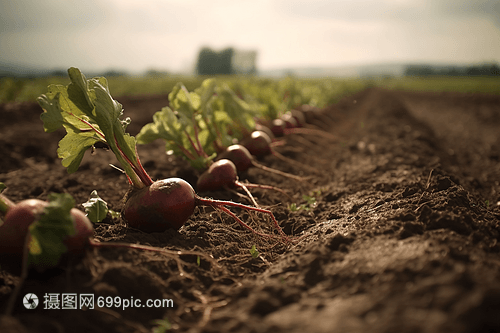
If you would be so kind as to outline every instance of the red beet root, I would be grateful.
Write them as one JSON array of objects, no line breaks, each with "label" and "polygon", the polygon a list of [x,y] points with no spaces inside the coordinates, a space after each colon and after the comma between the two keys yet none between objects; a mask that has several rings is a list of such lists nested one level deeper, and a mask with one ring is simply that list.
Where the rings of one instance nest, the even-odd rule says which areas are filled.
[{"label": "red beet root", "polygon": [[[303,180],[302,178],[291,174],[267,167],[257,162],[253,156],[250,153],[248,149],[241,145],[232,145],[226,149],[226,151],[221,154],[220,158],[231,160],[235,165],[238,172],[243,172],[247,171],[251,167],[256,167],[265,171],[280,175],[289,178],[295,179],[300,181]],[[276,190],[282,191],[283,190],[273,187],[272,188]]]},{"label": "red beet root", "polygon": [[264,132],[260,131],[253,131],[250,136],[242,141],[242,145],[253,155],[257,157],[265,156],[271,154],[272,154],[271,144],[272,142],[271,138]]},{"label": "red beet root", "polygon": [[151,232],[155,231],[159,232],[164,231],[169,228],[179,229],[193,213],[196,206],[209,206],[222,211],[234,218],[237,222],[245,228],[258,235],[265,237],[276,238],[275,236],[262,233],[254,230],[240,219],[225,206],[230,206],[264,213],[269,215],[280,234],[281,239],[289,240],[280,227],[271,211],[264,209],[249,206],[229,201],[214,200],[206,198],[199,197],[195,192],[189,183],[179,178],[170,178],[154,182],[151,186],[132,193],[128,198],[123,211],[123,215],[130,225],[145,231]]},{"label": "red beet root", "polygon": [[184,224],[194,211],[195,205],[195,193],[192,187],[185,181],[179,178],[169,178],[154,182],[153,184],[145,188],[139,190],[135,190],[128,197],[123,212],[123,217],[128,221],[130,226],[148,232],[162,232],[169,228],[178,229]]},{"label": "red beet root", "polygon": [[238,177],[237,173],[237,169],[234,163],[227,159],[221,159],[211,165],[208,170],[201,175],[198,179],[197,186],[197,190],[201,192],[210,191],[215,191],[221,189],[225,187],[233,188],[237,187]]},{"label": "red beet root", "polygon": [[[12,207],[6,214],[4,222],[0,227],[0,254],[22,255],[29,226],[42,214],[48,202],[36,199],[29,199],[20,202]],[[69,252],[76,253],[81,253],[89,242],[89,237],[93,236],[93,226],[84,213],[73,207],[71,214],[74,220],[75,234],[66,238],[63,243],[67,246]]]},{"label": "red beet root", "polygon": [[257,123],[255,127],[256,132],[257,131],[261,131],[267,134],[271,140],[275,140],[273,139],[275,138],[273,133],[269,127],[262,124]]},{"label": "red beet root", "polygon": [[278,118],[271,121],[270,128],[272,132],[275,137],[283,137],[284,135],[284,131],[287,127],[287,126],[284,120]]},{"label": "red beet root", "polygon": [[302,127],[306,126],[306,118],[303,112],[298,110],[291,110],[287,112],[283,115],[289,115],[293,118],[294,118],[297,124],[296,128],[297,127]]},{"label": "red beet root", "polygon": [[219,156],[220,159],[227,159],[233,162],[238,172],[244,172],[248,170],[251,166],[256,166],[256,162],[254,158],[248,150],[248,149],[241,145],[231,145],[221,154]]},{"label": "red beet root", "polygon": [[294,128],[299,127],[299,125],[295,117],[294,118],[290,112],[288,112],[284,114],[279,118],[285,123],[285,128]]}]

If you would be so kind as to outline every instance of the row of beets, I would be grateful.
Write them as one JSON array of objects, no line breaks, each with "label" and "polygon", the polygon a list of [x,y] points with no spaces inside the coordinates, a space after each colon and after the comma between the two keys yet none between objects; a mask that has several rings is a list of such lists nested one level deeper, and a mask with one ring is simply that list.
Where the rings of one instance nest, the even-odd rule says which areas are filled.
[{"label": "row of beets", "polygon": [[[290,237],[285,235],[271,211],[258,207],[256,202],[251,206],[229,201],[215,200],[198,196],[190,184],[180,178],[170,178],[154,181],[147,175],[138,158],[134,161],[118,146],[119,153],[113,151],[119,160],[127,162],[135,174],[126,173],[133,188],[127,196],[122,212],[123,218],[133,227],[149,232],[161,232],[169,228],[178,229],[189,219],[197,206],[209,206],[229,215],[245,228],[263,237],[276,238],[286,242],[294,240]],[[243,172],[252,167],[257,167],[289,177],[301,180],[299,177],[268,168],[260,164],[254,156],[258,157],[269,154],[277,154],[272,147],[272,136],[283,136],[289,129],[302,128],[306,125],[306,117],[301,111],[291,111],[270,123],[268,127],[260,124],[256,131],[236,145],[229,146],[199,179],[197,186],[199,192],[216,190],[222,188],[247,187],[238,181],[238,172]],[[0,210],[5,214],[3,222],[0,226],[0,257],[18,260],[22,255],[25,268],[28,264],[27,258],[33,250],[33,244],[37,242],[34,235],[34,226],[39,224],[51,203],[36,199],[29,199],[15,204],[0,193]],[[71,68],[69,72],[73,87],[78,86],[81,90],[80,94],[85,96],[94,109],[93,113],[87,113],[87,117],[80,116],[74,111],[70,113],[61,108],[60,104],[45,102],[51,99],[43,95],[39,101],[46,114],[60,112],[65,116],[72,115],[85,126],[82,135],[92,129],[102,142],[107,143],[114,140],[117,145],[121,136],[126,134],[115,131],[113,138],[108,137],[97,128],[104,128],[98,117],[92,122],[99,101],[91,98],[100,98],[101,94],[90,94],[88,86],[104,94],[116,105],[102,79],[87,80],[76,68]],[[65,246],[65,252],[82,253],[87,246],[101,247],[107,245],[93,240],[93,225],[81,211],[74,208],[67,212],[71,217],[70,233],[63,235],[61,240]],[[262,213],[268,215],[278,231],[278,235],[262,233],[253,229],[226,207],[236,207]],[[163,251],[155,248],[116,243],[109,246],[123,246],[158,251]],[[130,179],[140,179],[139,186]],[[69,98],[79,95],[73,91]],[[123,121],[117,118],[112,120],[119,123]],[[41,227],[50,229],[50,224]],[[265,188],[280,189],[258,185]]]}]

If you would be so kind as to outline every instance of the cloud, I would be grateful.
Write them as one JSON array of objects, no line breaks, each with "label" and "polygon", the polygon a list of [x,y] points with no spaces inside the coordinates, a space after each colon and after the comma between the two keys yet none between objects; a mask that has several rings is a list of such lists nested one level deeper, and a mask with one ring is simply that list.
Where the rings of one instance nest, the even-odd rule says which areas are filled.
[{"label": "cloud", "polygon": [[111,13],[105,3],[99,0],[46,0],[42,1],[32,0],[23,0],[21,1],[2,1],[0,9],[0,32],[3,33],[39,31],[45,32],[64,31],[73,31],[100,25],[106,22]]},{"label": "cloud", "polygon": [[469,61],[500,60],[500,30],[492,17],[500,17],[498,1],[436,0],[237,0],[43,0],[0,1],[0,61],[56,68],[72,66],[94,69],[114,68],[138,71],[148,68],[163,68],[175,71],[183,69],[194,63],[199,49],[204,46],[220,49],[230,46],[258,51],[258,68],[263,69],[298,66],[335,65],[366,62],[446,59],[453,61]]},{"label": "cloud", "polygon": [[306,17],[315,19],[338,20],[347,20],[352,22],[382,20],[413,21],[434,20],[454,18],[458,19],[467,18],[487,18],[498,23],[498,19],[500,16],[500,2],[497,0],[478,0],[474,1],[466,0],[383,0],[377,1],[355,0],[339,0],[335,1],[327,0],[279,0],[277,3],[278,8],[287,14],[298,17]]},{"label": "cloud", "polygon": [[180,1],[154,0],[134,1],[126,0],[122,1],[118,0],[108,0],[108,4],[115,16],[112,22],[113,28],[122,32],[127,32],[133,34],[142,34],[147,33],[152,35],[156,35],[177,33],[184,34],[193,32],[199,27],[197,13],[192,7],[193,1],[186,0],[185,2]]},{"label": "cloud", "polygon": [[432,9],[436,11],[439,14],[445,14],[459,17],[462,16],[500,16],[500,3],[496,0],[477,0],[473,1],[467,0],[438,0],[429,3],[432,4]]},{"label": "cloud", "polygon": [[444,15],[450,17],[454,17],[458,19],[465,18],[484,18],[490,20],[500,28],[500,1],[496,0],[478,0],[474,1],[462,0],[440,0],[432,3],[437,15]]},{"label": "cloud", "polygon": [[333,1],[323,0],[314,0],[310,1],[304,0],[290,0],[288,1],[278,1],[278,6],[283,12],[296,17],[303,17],[311,19],[331,20],[336,20],[353,22],[368,21],[375,21],[391,19],[413,19],[422,15],[422,7],[412,1],[392,1],[388,0],[382,1],[342,0]]}]

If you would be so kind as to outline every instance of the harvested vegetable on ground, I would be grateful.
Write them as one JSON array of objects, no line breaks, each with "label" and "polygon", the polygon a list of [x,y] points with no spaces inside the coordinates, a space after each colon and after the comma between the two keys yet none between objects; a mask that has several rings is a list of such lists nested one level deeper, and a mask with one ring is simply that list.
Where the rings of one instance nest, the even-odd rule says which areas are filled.
[{"label": "harvested vegetable on ground", "polygon": [[[68,134],[59,142],[58,155],[69,172],[76,172],[86,150],[99,142],[106,144],[118,159],[132,187],[126,198],[123,214],[124,219],[132,226],[147,232],[162,232],[169,228],[179,229],[193,213],[196,206],[204,205],[227,213],[245,228],[260,236],[288,240],[271,211],[228,201],[221,201],[198,197],[189,183],[177,178],[171,178],[153,181],[143,168],[136,151],[136,138],[124,132],[131,119],[120,120],[123,114],[122,105],[112,98],[108,87],[107,80],[103,77],[88,79],[76,68],[70,68],[68,72],[71,82],[68,86],[56,85],[49,86],[48,93],[39,97],[38,102],[44,111],[41,116],[46,132],[52,132],[63,126]],[[274,225],[279,232],[279,236],[259,232],[250,227],[229,210],[226,206],[235,207],[266,214],[272,219]]]}]

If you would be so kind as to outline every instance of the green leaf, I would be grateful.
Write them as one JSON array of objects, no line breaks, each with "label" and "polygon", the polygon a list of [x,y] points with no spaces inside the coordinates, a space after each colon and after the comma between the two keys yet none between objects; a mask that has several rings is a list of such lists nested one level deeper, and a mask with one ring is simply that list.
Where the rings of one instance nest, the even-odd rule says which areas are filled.
[{"label": "green leaf", "polygon": [[172,326],[166,317],[162,319],[153,320],[153,324],[155,324],[158,326],[153,327],[152,330],[153,333],[164,333],[171,329],[172,327]]},{"label": "green leaf", "polygon": [[208,165],[210,165],[210,161],[212,161],[217,155],[218,154],[214,153],[207,158],[201,157],[197,157],[197,158],[193,160],[189,160],[191,166],[196,169],[199,170],[206,170]]},{"label": "green leaf", "polygon": [[[64,124],[64,119],[60,111],[61,107],[60,106],[59,99],[60,93],[53,94],[41,95],[37,100],[40,105],[44,111],[41,115],[42,120],[44,125],[44,132],[52,132],[60,128]],[[50,86],[49,89],[53,88],[60,89],[55,86]]]},{"label": "green leaf", "polygon": [[117,219],[120,218],[121,214],[122,213],[118,211],[114,211],[110,209],[108,211],[113,219]]},{"label": "green leaf", "polygon": [[255,245],[252,245],[251,249],[249,250],[253,258],[257,258],[259,257],[259,253],[258,250],[257,250]]},{"label": "green leaf", "polygon": [[159,138],[179,144],[183,143],[182,139],[184,135],[182,131],[185,127],[179,120],[170,107],[164,107],[161,111],[157,112],[153,115],[153,122],[145,125],[137,136],[137,142],[141,144],[149,143]]},{"label": "green leaf", "polygon": [[72,173],[77,170],[86,151],[89,148],[97,142],[101,140],[95,136],[95,133],[89,132],[81,132],[78,130],[68,129],[66,136],[59,142],[58,153],[58,157],[62,159],[62,165],[67,168],[68,173]]},{"label": "green leaf", "polygon": [[[86,150],[94,144],[102,139],[98,137],[94,131],[80,131],[92,129],[89,125],[82,121],[88,118],[70,99],[68,93],[69,89],[59,85],[50,85],[47,94],[39,97],[38,101],[40,105],[44,110],[41,116],[44,126],[45,132],[52,132],[63,126],[67,129],[67,135],[59,142],[58,155],[62,160],[63,166],[67,167],[69,173],[75,172],[80,164]],[[95,129],[100,128],[95,123]],[[76,92],[72,93],[76,96]]]},{"label": "green leaf", "polygon": [[169,94],[169,106],[180,114],[184,116],[188,119],[191,119],[196,110],[200,109],[200,104],[201,102],[200,97],[197,93],[188,91],[181,82],[177,83]]},{"label": "green leaf", "polygon": [[56,130],[63,126],[66,128],[91,130],[89,123],[97,130],[99,130],[99,126],[91,119],[92,113],[87,111],[86,113],[76,105],[71,99],[69,93],[69,89],[72,85],[71,83],[69,86],[65,87],[61,85],[50,85],[46,94],[40,96],[37,100],[44,111],[41,116],[44,126],[45,132],[51,132]]},{"label": "green leaf", "polygon": [[[175,112],[169,107],[164,107],[161,111],[157,112],[153,115],[153,122],[145,125],[141,130],[137,136],[137,142],[141,144],[146,144],[158,139],[163,139],[166,143],[166,150],[172,150],[176,155],[184,157],[195,169],[206,169],[210,162],[216,155],[213,149],[205,152],[211,155],[207,157],[199,156],[197,152],[189,140],[188,135],[194,139],[194,131],[191,120],[185,117],[183,122],[178,116],[179,114]],[[210,133],[204,128],[199,129],[198,137],[203,147],[208,145],[210,138]]]},{"label": "green leaf", "polygon": [[161,138],[160,133],[159,124],[155,123],[149,123],[144,126],[141,129],[139,133],[136,137],[138,143],[141,144],[147,144],[157,139]]},{"label": "green leaf", "polygon": [[107,204],[104,200],[99,197],[96,190],[91,192],[91,193],[88,201],[82,204],[85,209],[87,216],[92,222],[97,223],[102,221],[106,217],[108,212],[108,208]]},{"label": "green leaf", "polygon": [[30,237],[29,244],[28,243],[29,255],[28,259],[29,263],[40,268],[49,268],[57,265],[62,255],[67,252],[67,248],[64,243],[65,238],[75,234],[75,230],[74,221],[70,213],[71,210],[74,206],[75,202],[71,195],[65,193],[61,194],[51,193],[48,198],[49,202],[40,218],[29,226]]},{"label": "green leaf", "polygon": [[94,144],[99,141],[106,143],[115,155],[134,185],[140,188],[145,186],[144,182],[148,181],[149,177],[142,168],[136,154],[136,139],[125,132],[126,126],[130,123],[130,119],[120,120],[123,113],[122,105],[113,99],[109,91],[107,80],[103,77],[88,79],[76,68],[69,68],[68,72],[71,82],[68,86],[54,85],[49,86],[47,94],[40,96],[37,100],[44,111],[41,116],[45,131],[52,132],[63,126],[68,133],[59,143],[58,156],[63,159],[62,164],[68,168],[68,172],[76,171],[81,162],[85,151]]},{"label": "green leaf", "polygon": [[234,130],[239,133],[240,139],[243,133],[241,133],[242,130],[250,132],[255,128],[255,122],[254,118],[258,115],[256,111],[250,107],[250,105],[236,95],[237,94],[226,85],[228,84],[225,84],[217,89],[217,93],[221,102],[223,106],[223,111],[227,113],[232,122],[237,126]]},{"label": "green leaf", "polygon": [[201,109],[205,108],[209,101],[209,100],[213,98],[215,93],[216,83],[215,79],[205,79],[199,88],[195,89],[195,93],[199,96],[200,100],[200,107]]},{"label": "green leaf", "polygon": [[39,242],[38,242],[37,238],[31,237],[29,237],[28,246],[28,253],[34,256],[38,256],[42,254],[43,252]]},{"label": "green leaf", "polygon": [[77,68],[71,68],[67,70],[71,81],[67,89],[67,93],[70,100],[74,103],[77,108],[90,117],[92,116],[92,112],[94,108],[94,103],[95,97],[93,93],[89,90],[88,82],[84,74],[80,72]]},{"label": "green leaf", "polygon": [[4,191],[3,190],[7,187],[3,182],[0,182],[0,193]]}]

